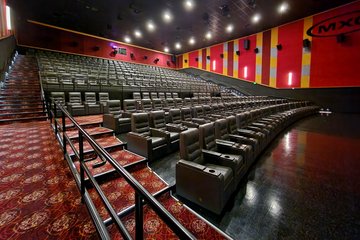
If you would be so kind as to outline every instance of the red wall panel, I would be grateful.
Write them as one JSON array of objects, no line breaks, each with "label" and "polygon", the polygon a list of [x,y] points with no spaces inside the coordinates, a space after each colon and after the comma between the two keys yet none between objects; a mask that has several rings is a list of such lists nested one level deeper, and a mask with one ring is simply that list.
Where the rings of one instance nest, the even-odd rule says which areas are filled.
[{"label": "red wall panel", "polygon": [[[253,82],[255,81],[256,61],[256,55],[252,49],[253,49],[256,43],[256,34],[245,38],[239,39],[239,48],[240,52],[238,70],[239,68],[239,78],[249,81]],[[246,39],[250,40],[250,49],[245,51],[244,46],[244,40]],[[245,78],[244,73],[244,68],[247,67],[247,78]]]},{"label": "red wall panel", "polygon": [[271,40],[271,30],[270,30],[263,32],[263,38],[262,57],[262,84],[267,85],[269,85],[270,71],[270,58]]},{"label": "red wall panel", "polygon": [[206,70],[206,57],[207,57],[206,53],[206,49],[202,49],[202,69],[205,70]]},{"label": "red wall panel", "polygon": [[199,66],[199,61],[196,61],[196,58],[198,58],[198,51],[193,51],[195,52],[190,52],[189,55],[189,67],[191,67],[198,68]]},{"label": "red wall panel", "polygon": [[[311,60],[310,87],[326,87],[349,86],[360,86],[360,70],[359,72],[360,64],[360,31],[346,34],[346,41],[342,43],[337,43],[336,37],[328,37],[322,38],[314,37],[312,40],[312,46],[311,51],[312,55]],[[360,10],[360,3],[358,0],[356,3],[332,10],[313,17],[313,23],[316,24],[322,21],[338,15]],[[336,19],[337,23],[341,20],[347,20],[346,16],[342,19]]]},{"label": "red wall panel", "polygon": [[[151,50],[124,44],[81,34],[31,23],[27,23],[20,26],[20,29],[17,33],[18,44],[28,46],[72,53],[112,59],[157,66],[175,68],[175,64],[171,60],[171,55]],[[118,54],[115,56],[111,54],[112,48],[113,45],[126,49],[127,55]],[[97,51],[93,50],[95,46],[101,48]],[[134,58],[131,60],[130,53],[134,53]],[[154,61],[155,59],[160,59],[156,64]],[[147,55],[147,59],[143,58]]]},{"label": "red wall panel", "polygon": [[[279,88],[300,87],[301,77],[302,57],[302,53],[303,49],[302,46],[302,42],[304,23],[303,21],[298,21],[293,23],[279,27],[278,30],[278,43],[282,45],[282,50],[278,50],[277,61],[277,87]],[[288,86],[288,78],[290,71],[292,74],[292,85]]]},{"label": "red wall panel", "polygon": [[234,54],[233,56],[234,52],[234,41],[230,41],[229,43],[228,41],[228,74],[229,76],[233,76],[233,64]]},{"label": "red wall panel", "polygon": [[[211,61],[210,67],[211,71],[221,74],[223,73],[223,58],[220,57],[220,54],[223,54],[223,44],[219,44],[221,45],[217,45],[210,47],[210,63]],[[216,68],[217,69],[213,70],[213,62],[216,61]]]}]

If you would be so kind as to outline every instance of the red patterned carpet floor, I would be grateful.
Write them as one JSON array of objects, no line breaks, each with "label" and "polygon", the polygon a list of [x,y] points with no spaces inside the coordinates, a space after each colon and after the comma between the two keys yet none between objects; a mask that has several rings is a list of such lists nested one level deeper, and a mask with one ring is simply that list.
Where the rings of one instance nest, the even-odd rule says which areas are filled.
[{"label": "red patterned carpet floor", "polygon": [[64,159],[59,145],[48,122],[15,123],[0,127],[0,224],[0,239],[81,239],[98,238],[86,208],[81,202],[80,195],[72,176]]},{"label": "red patterned carpet floor", "polygon": [[[94,239],[98,238],[85,206],[81,202],[80,195],[72,176],[64,160],[63,155],[48,122],[33,122],[29,123],[15,123],[0,127],[0,206],[2,210],[0,214],[0,239]],[[186,227],[199,239],[223,239],[224,237],[208,224],[198,217],[167,193],[159,198],[160,202]],[[121,211],[134,204],[134,193],[130,186],[121,177],[101,184],[103,190],[116,210]],[[152,210],[147,207],[144,210],[144,239],[177,239],[176,235],[172,232]],[[167,184],[160,179],[144,163],[129,170],[137,180],[151,193],[155,193],[165,188]],[[142,159],[140,157],[124,150],[110,153],[118,157],[128,159],[129,162]],[[133,213],[122,219],[133,237],[135,233]],[[106,218],[107,214],[94,191],[90,190],[90,194],[98,208],[101,215]],[[121,237],[114,227],[110,227],[110,233],[114,239],[120,239]]]}]

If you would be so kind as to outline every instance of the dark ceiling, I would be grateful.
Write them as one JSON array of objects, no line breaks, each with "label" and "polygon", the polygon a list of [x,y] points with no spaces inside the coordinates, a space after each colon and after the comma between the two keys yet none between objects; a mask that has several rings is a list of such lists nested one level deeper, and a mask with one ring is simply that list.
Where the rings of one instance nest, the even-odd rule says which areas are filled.
[{"label": "dark ceiling", "polygon": [[[103,37],[123,42],[126,35],[132,38],[132,44],[163,51],[165,46],[169,47],[171,53],[178,54],[255,33],[338,6],[346,3],[353,2],[353,0],[192,0],[194,6],[192,10],[185,10],[185,0],[62,0],[58,1],[40,0],[8,0],[8,4],[14,9],[17,21],[24,21],[28,19]],[[277,10],[279,6],[283,2],[287,3],[289,7],[287,12],[279,14]],[[167,10],[172,14],[172,21],[165,24],[162,14]],[[147,30],[146,24],[150,19],[157,27],[152,33]],[[255,24],[250,21],[255,14],[261,14],[261,20]],[[234,28],[232,33],[226,33],[225,28],[231,23]],[[136,38],[133,32],[137,29],[142,32],[142,37]],[[209,30],[212,34],[212,39],[206,39],[205,35]],[[175,42],[181,43],[181,49],[175,49]],[[195,41],[193,45],[189,44],[189,38],[194,37]]]}]

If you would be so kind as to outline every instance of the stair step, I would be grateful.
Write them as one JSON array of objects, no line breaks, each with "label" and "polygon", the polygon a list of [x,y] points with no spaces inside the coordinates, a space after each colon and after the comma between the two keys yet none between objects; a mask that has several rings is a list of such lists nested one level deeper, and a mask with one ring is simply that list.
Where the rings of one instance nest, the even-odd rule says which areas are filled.
[{"label": "stair step", "polygon": [[43,121],[47,120],[47,117],[45,116],[40,116],[36,117],[31,117],[17,118],[1,119],[0,120],[0,124],[2,124],[11,123],[17,121],[15,122],[20,122],[35,121],[35,120],[40,121],[38,120]]},{"label": "stair step", "polygon": [[15,99],[11,100],[7,99],[8,100],[0,100],[0,105],[1,103],[10,102],[16,103],[27,102],[37,102],[41,101],[38,99],[34,100],[28,99],[30,100]]},{"label": "stair step", "polygon": [[40,111],[36,111],[20,112],[16,112],[6,113],[0,114],[0,118],[6,117],[9,116],[14,116],[29,115],[40,115],[45,114],[42,110]]},{"label": "stair step", "polygon": [[11,107],[24,106],[42,106],[42,103],[35,103],[19,104],[18,103],[12,104],[1,104],[0,102],[0,108],[3,109],[7,107]]},{"label": "stair step", "polygon": [[9,108],[1,109],[0,107],[0,115],[3,114],[10,113],[25,112],[23,111],[30,112],[38,112],[43,111],[43,108],[41,107],[35,107],[37,108],[29,107],[31,108],[27,107],[29,108]]}]

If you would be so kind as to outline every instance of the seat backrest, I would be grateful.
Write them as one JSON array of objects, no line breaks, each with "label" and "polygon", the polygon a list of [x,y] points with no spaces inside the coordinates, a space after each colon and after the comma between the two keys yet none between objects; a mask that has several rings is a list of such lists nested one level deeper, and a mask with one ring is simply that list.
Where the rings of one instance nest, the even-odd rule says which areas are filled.
[{"label": "seat backrest", "polygon": [[136,100],[132,99],[126,99],[123,101],[124,107],[124,111],[129,112],[136,112],[137,108],[136,110]]},{"label": "seat backrest", "polygon": [[172,96],[171,92],[166,92],[166,99],[171,98],[172,98]]},{"label": "seat backrest", "polygon": [[209,150],[216,151],[215,133],[214,130],[214,123],[211,122],[206,124],[200,125],[199,129],[200,141],[200,147],[203,149]]},{"label": "seat backrest", "polygon": [[167,107],[170,108],[175,108],[174,100],[171,98],[167,98],[165,101]]},{"label": "seat backrest", "polygon": [[152,92],[150,93],[151,99],[156,99],[157,97],[157,92]]},{"label": "seat backrest", "polygon": [[203,105],[203,113],[206,117],[207,116],[212,114],[212,107],[209,105]]},{"label": "seat backrest", "polygon": [[81,93],[79,92],[69,92],[69,103],[74,104],[82,105],[81,104],[82,100],[81,99]]},{"label": "seat backrest", "polygon": [[170,109],[169,111],[170,121],[175,124],[180,124],[181,122],[181,113],[180,109]]},{"label": "seat backrest", "polygon": [[196,118],[203,118],[204,116],[203,107],[201,106],[197,106],[193,107],[193,116]]},{"label": "seat backrest", "polygon": [[183,102],[181,98],[174,98],[175,105],[177,108],[181,108],[183,106]]},{"label": "seat backrest", "polygon": [[178,98],[179,97],[177,92],[173,92],[172,95],[173,98]]},{"label": "seat backrest", "polygon": [[150,99],[143,99],[141,100],[142,110],[145,111],[151,111],[152,109],[152,103]]},{"label": "seat backrest", "polygon": [[95,104],[96,102],[96,96],[95,92],[85,92],[85,101],[86,103],[90,103]]},{"label": "seat backrest", "polygon": [[99,95],[99,102],[107,102],[109,99],[109,93],[105,92],[100,92]]},{"label": "seat backrest", "polygon": [[199,164],[203,164],[203,160],[199,142],[199,130],[195,128],[194,128],[186,130],[180,133],[180,158],[188,161],[192,161],[197,163]]},{"label": "seat backrest", "polygon": [[228,133],[231,134],[236,134],[237,131],[236,118],[235,116],[230,116],[226,117],[226,118],[228,126]]},{"label": "seat backrest", "polygon": [[52,103],[57,102],[58,102],[63,105],[65,102],[65,93],[63,92],[51,92],[51,99]]},{"label": "seat backrest", "polygon": [[228,121],[225,119],[219,119],[214,122],[215,132],[215,138],[218,139],[228,140],[230,139],[228,129]]},{"label": "seat backrest", "polygon": [[189,108],[181,108],[181,117],[183,121],[192,121],[191,109]]},{"label": "seat backrest", "polygon": [[155,99],[153,99],[153,109],[156,110],[161,110],[163,108],[163,104],[161,99],[157,98]]},{"label": "seat backrest", "polygon": [[145,99],[150,99],[150,95],[149,92],[143,92],[142,94],[142,98]]},{"label": "seat backrest", "polygon": [[136,100],[141,99],[141,95],[140,92],[133,92],[133,99],[138,99]]},{"label": "seat backrest", "polygon": [[160,111],[152,111],[150,112],[151,126],[157,129],[166,130],[165,112],[162,110],[158,110]]},{"label": "seat backrest", "polygon": [[165,96],[164,92],[159,92],[158,95],[160,99],[165,99]]},{"label": "seat backrest", "polygon": [[116,115],[120,115],[121,113],[121,104],[120,100],[109,100],[107,103],[108,108],[107,106],[106,110],[107,108],[107,113]]},{"label": "seat backrest", "polygon": [[150,136],[150,132],[149,121],[148,113],[133,113],[131,116],[131,131],[134,132],[138,133],[144,136]]},{"label": "seat backrest", "polygon": [[190,98],[184,98],[184,100],[183,105],[186,106],[191,106],[192,103]]}]

